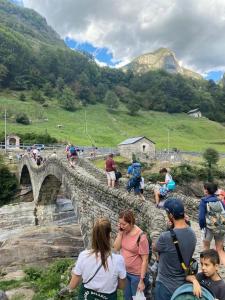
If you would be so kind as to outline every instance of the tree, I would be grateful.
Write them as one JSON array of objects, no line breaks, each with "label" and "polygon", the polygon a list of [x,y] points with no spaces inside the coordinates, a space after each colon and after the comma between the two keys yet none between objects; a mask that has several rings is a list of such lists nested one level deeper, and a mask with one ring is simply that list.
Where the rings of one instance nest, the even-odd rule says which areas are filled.
[{"label": "tree", "polygon": [[113,91],[109,90],[109,92],[108,90],[105,96],[104,101],[109,111],[111,111],[117,109],[119,105],[119,100],[117,96]]},{"label": "tree", "polygon": [[3,204],[9,203],[11,199],[15,194],[17,190],[17,186],[18,184],[16,176],[10,172],[8,168],[1,162],[0,163],[0,183],[1,181],[0,188],[0,206],[5,205]]},{"label": "tree", "polygon": [[35,89],[33,90],[32,91],[31,98],[35,101],[41,103],[42,105],[45,101],[45,100],[40,90]]},{"label": "tree", "polygon": [[30,123],[30,121],[28,117],[25,113],[19,113],[16,117],[16,122],[24,125],[29,125]]},{"label": "tree", "polygon": [[63,108],[69,111],[73,111],[76,110],[77,106],[77,101],[74,93],[69,87],[65,87],[62,92],[62,94],[59,100]]},{"label": "tree", "polygon": [[129,99],[126,105],[126,106],[128,110],[130,115],[136,115],[140,108],[140,104],[136,101],[137,100],[132,98],[130,99]]},{"label": "tree", "polygon": [[209,181],[213,181],[212,169],[215,168],[219,159],[219,154],[215,149],[211,148],[207,148],[203,154],[203,159],[205,160],[208,170],[208,179]]},{"label": "tree", "polygon": [[19,100],[22,101],[26,101],[26,95],[24,93],[20,93]]}]

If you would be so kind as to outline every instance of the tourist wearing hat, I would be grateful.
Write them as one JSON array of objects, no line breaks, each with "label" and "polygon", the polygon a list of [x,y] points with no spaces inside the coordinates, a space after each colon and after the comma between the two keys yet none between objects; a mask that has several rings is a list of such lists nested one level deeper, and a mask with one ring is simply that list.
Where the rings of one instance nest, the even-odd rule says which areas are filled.
[{"label": "tourist wearing hat", "polygon": [[[154,248],[159,254],[159,261],[158,274],[156,280],[155,296],[155,300],[170,300],[175,290],[180,286],[185,283],[186,277],[184,270],[182,269],[180,261],[170,231],[166,231],[161,234],[155,244]],[[184,206],[181,200],[176,198],[168,198],[164,205],[169,221],[173,224],[173,232],[175,233],[184,262],[188,266],[193,255],[195,249],[196,243],[196,237],[194,232],[191,227],[186,224],[185,217]]]}]

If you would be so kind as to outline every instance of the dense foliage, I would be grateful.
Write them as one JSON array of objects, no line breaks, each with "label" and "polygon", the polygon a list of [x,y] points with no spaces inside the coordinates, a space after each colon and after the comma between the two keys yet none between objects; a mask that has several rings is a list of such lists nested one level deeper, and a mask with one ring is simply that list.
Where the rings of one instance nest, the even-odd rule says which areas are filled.
[{"label": "dense foliage", "polygon": [[10,172],[9,168],[4,164],[2,159],[0,156],[0,183],[1,181],[0,188],[0,206],[4,205],[10,202],[10,201],[15,194],[17,190],[17,184],[18,184],[16,176]]},{"label": "dense foliage", "polygon": [[[0,88],[9,88],[23,91],[33,89],[33,99],[41,103],[45,101],[43,95],[50,99],[57,98],[61,106],[67,110],[74,110],[81,105],[92,104],[105,101],[110,109],[115,109],[118,105],[118,98],[126,107],[132,116],[140,109],[162,111],[173,113],[187,112],[192,109],[199,107],[203,115],[213,120],[221,122],[225,122],[225,89],[213,81],[197,80],[177,74],[173,75],[163,71],[151,71],[142,75],[135,75],[130,71],[125,72],[107,67],[100,68],[89,54],[76,52],[65,47],[63,41],[59,39],[57,35],[47,24],[44,18],[32,10],[16,6],[4,0],[0,0]],[[115,98],[115,104],[111,102]]]}]

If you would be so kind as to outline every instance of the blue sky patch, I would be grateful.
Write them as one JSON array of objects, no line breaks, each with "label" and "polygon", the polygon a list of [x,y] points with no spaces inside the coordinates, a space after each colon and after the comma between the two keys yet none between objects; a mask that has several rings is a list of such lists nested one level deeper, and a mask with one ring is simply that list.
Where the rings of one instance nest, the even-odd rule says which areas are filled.
[{"label": "blue sky patch", "polygon": [[215,81],[216,82],[220,81],[222,79],[224,72],[220,71],[211,71],[210,73],[209,71],[205,77],[206,80],[210,80],[211,79]]},{"label": "blue sky patch", "polygon": [[66,45],[70,48],[74,49],[75,50],[84,51],[89,53],[93,55],[94,58],[101,62],[113,67],[114,66],[120,62],[120,60],[117,60],[113,59],[113,56],[109,49],[105,48],[98,48],[87,42],[81,43],[67,37],[65,40]]}]

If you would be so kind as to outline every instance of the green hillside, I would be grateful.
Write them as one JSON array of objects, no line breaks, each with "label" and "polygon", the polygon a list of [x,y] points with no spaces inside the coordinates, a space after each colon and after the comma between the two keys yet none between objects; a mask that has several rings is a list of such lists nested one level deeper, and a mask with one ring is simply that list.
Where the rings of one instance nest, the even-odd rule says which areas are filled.
[{"label": "green hillside", "polygon": [[[168,128],[170,131],[170,148],[175,147],[182,150],[199,151],[203,150],[208,147],[212,147],[224,153],[225,135],[225,127],[217,123],[204,118],[198,119],[191,118],[184,114],[171,114],[160,112],[146,111],[142,111],[136,116],[129,116],[122,105],[117,112],[111,113],[108,112],[103,104],[92,105],[80,109],[74,112],[70,112],[59,108],[56,101],[49,102],[49,107],[44,108],[39,104],[33,101],[24,102],[17,100],[18,95],[14,94],[0,95],[0,112],[1,116],[0,125],[0,132],[4,132],[4,108],[6,108],[8,113],[7,128],[8,133],[23,133],[28,132],[43,133],[47,132],[54,137],[63,142],[70,141],[82,145],[90,145],[94,142],[96,146],[107,146],[114,147],[123,140],[129,137],[144,135],[156,142],[157,149],[163,149],[167,147],[167,142]],[[15,115],[19,112],[25,112],[32,121],[32,125],[20,125],[15,122]],[[85,109],[86,111],[87,129],[89,136],[85,133]],[[64,125],[58,129],[57,125]]]}]

